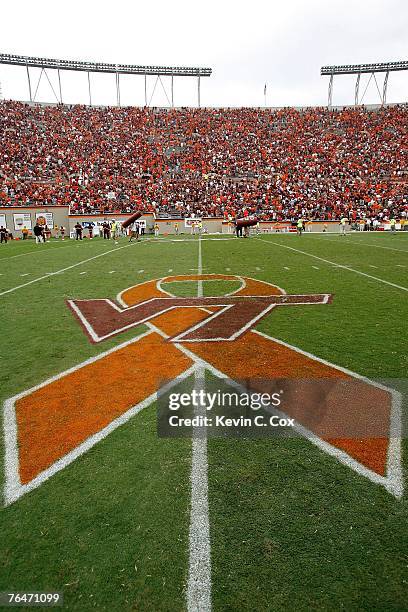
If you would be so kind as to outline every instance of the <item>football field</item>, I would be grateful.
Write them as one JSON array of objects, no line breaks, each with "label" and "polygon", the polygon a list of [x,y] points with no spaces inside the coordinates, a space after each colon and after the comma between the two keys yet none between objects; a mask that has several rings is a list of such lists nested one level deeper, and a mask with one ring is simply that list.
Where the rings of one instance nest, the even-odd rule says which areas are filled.
[{"label": "football field", "polygon": [[[231,610],[407,610],[408,518],[405,480],[408,352],[408,232],[394,234],[362,232],[346,236],[323,234],[254,236],[248,239],[222,236],[144,238],[141,242],[102,240],[35,242],[11,242],[0,247],[1,399],[4,407],[1,440],[0,591],[60,591],[67,610]],[[166,437],[158,436],[155,394],[163,380],[186,391],[200,382],[211,387],[219,375],[235,379],[333,376],[334,371],[365,382],[376,381],[397,393],[398,403],[386,417],[395,429],[378,443],[372,440],[326,441],[301,429],[297,436]],[[226,296],[254,296],[270,297],[269,309],[244,320],[229,314],[226,336],[208,338],[202,321],[209,318],[215,329],[219,307],[235,309]],[[164,298],[187,298],[179,307],[122,323],[123,317],[143,301]],[[351,418],[346,404],[338,406],[340,420]]]}]

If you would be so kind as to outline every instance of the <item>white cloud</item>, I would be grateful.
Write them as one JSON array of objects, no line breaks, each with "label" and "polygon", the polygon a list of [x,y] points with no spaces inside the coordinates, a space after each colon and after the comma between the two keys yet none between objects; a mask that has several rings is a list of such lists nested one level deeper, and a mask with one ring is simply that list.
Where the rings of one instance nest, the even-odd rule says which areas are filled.
[{"label": "white cloud", "polygon": [[[408,48],[406,35],[408,11],[406,0],[345,0],[335,3],[324,0],[234,1],[210,0],[199,4],[184,0],[146,2],[75,0],[57,5],[50,0],[39,0],[35,2],[4,3],[2,7],[2,52],[55,58],[146,64],[211,66],[215,72],[210,79],[202,79],[202,104],[210,106],[263,105],[263,86],[268,83],[268,105],[289,105],[326,104],[328,80],[320,76],[320,66],[333,64],[401,60],[407,59]],[[28,99],[28,91],[24,69],[0,66],[0,78],[4,97]],[[88,103],[87,75],[79,73],[63,73],[63,88],[66,101]],[[115,104],[114,76],[110,75],[92,77],[93,103]],[[122,81],[122,104],[144,104],[144,77],[125,77]],[[196,103],[197,85],[193,79],[175,79],[175,105],[191,105]],[[407,101],[408,73],[390,74],[388,101]],[[354,96],[354,82],[346,77],[337,77],[334,88],[334,103],[352,103]],[[52,92],[45,79],[38,90],[38,99],[52,101]],[[364,102],[378,102],[378,96],[376,88],[370,85]],[[167,100],[159,84],[153,102],[157,105],[166,104]],[[150,92],[154,84],[152,79],[149,84]],[[34,90],[36,83],[33,69]]]}]

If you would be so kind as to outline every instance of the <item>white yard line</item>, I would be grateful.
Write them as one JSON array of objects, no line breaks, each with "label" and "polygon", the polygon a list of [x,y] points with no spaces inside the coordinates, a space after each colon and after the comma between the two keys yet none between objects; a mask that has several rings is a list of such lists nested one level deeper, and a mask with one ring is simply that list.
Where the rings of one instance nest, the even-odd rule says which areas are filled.
[{"label": "white yard line", "polygon": [[4,291],[0,293],[0,297],[7,294],[11,293],[27,286],[41,281],[52,276],[57,275],[81,265],[88,262],[104,256],[110,253],[114,252],[118,252],[120,250],[134,245],[132,244],[145,244],[146,240],[144,243],[134,243],[123,246],[124,247],[115,248],[92,257],[81,261],[59,270],[55,272],[50,272],[42,276],[32,280],[25,283]]},{"label": "white yard line", "polygon": [[316,259],[332,265],[340,269],[348,270],[349,271],[368,278],[387,285],[404,291],[408,291],[408,287],[405,287],[385,280],[371,275],[355,269],[348,266],[343,265],[307,252],[285,245],[260,238],[256,238],[257,240],[262,241],[268,244],[273,245],[293,251]]},{"label": "white yard line", "polygon": [[[202,269],[203,271],[202,262],[202,253],[201,240],[201,236],[199,237],[198,246],[198,275],[202,275]],[[202,297],[203,295],[203,282],[202,280],[198,280],[197,295],[197,297]]]},{"label": "white yard line", "polygon": [[[193,432],[192,445],[191,490],[191,508],[189,538],[189,569],[187,595],[187,612],[206,612],[211,610],[211,558],[208,491],[208,472],[207,439],[205,429],[195,428]],[[205,383],[205,368],[199,364],[195,365],[195,387],[203,390]],[[198,242],[198,273],[202,275],[202,260],[201,237]],[[198,280],[197,297],[203,297],[203,281]],[[205,407],[199,406],[195,414],[205,413]]]}]

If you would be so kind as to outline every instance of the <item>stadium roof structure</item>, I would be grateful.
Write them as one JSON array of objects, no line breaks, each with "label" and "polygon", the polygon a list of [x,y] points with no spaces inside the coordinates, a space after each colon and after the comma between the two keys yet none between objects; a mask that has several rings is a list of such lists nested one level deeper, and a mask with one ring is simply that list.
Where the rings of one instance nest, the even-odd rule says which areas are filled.
[{"label": "stadium roof structure", "polygon": [[[320,74],[323,76],[330,76],[328,94],[328,107],[332,108],[333,81],[335,75],[353,74],[357,74],[357,78],[355,86],[355,105],[361,104],[370,82],[374,78],[382,105],[386,104],[386,98],[389,72],[396,71],[408,70],[408,61],[398,61],[396,62],[365,64],[326,66],[322,67]],[[370,73],[370,78],[366,86],[363,95],[359,101],[359,90],[361,74]],[[382,91],[381,93],[375,74],[381,72],[385,73]]]},{"label": "stadium roof structure", "polygon": [[[44,58],[6,54],[0,54],[0,64],[5,64],[26,67],[30,101],[34,103],[42,75],[45,75],[58,103],[63,103],[60,71],[66,70],[87,72],[88,76],[89,104],[92,105],[90,73],[110,73],[116,75],[116,89],[117,105],[120,106],[120,75],[123,74],[144,76],[145,82],[145,105],[149,107],[159,80],[170,106],[174,107],[174,76],[197,77],[197,101],[200,108],[201,82],[201,77],[210,77],[213,69],[206,67],[153,66],[126,64],[118,64]],[[41,72],[33,97],[30,74],[30,68],[40,68]],[[59,97],[56,93],[47,73],[49,69],[58,71]],[[157,77],[149,103],[147,93],[147,79],[148,75]],[[169,98],[163,83],[161,76],[171,76],[171,89]]]}]

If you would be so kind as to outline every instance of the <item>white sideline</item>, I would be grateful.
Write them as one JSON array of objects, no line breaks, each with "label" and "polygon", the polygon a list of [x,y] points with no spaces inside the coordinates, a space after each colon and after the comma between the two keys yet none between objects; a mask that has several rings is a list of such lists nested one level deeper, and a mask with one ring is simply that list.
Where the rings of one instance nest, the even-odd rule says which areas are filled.
[{"label": "white sideline", "polygon": [[[189,568],[187,594],[187,612],[207,612],[211,610],[211,553],[209,519],[208,482],[208,471],[207,440],[205,428],[200,432],[196,427],[192,437],[191,493],[190,527],[189,532]],[[195,370],[195,386],[203,389],[205,378],[205,367],[196,361]],[[198,274],[202,274],[202,258],[201,235],[198,242]],[[197,297],[203,297],[203,281],[198,279],[197,292]],[[197,414],[201,414],[202,407],[198,407]]]},{"label": "white sideline", "polygon": [[371,275],[355,269],[345,265],[339,264],[330,260],[320,257],[314,254],[303,251],[299,249],[271,241],[260,238],[254,238],[257,240],[265,242],[266,244],[273,245],[288,249],[306,256],[312,257],[316,259],[332,265],[338,268],[350,271],[357,274],[371,279],[376,281],[396,288],[404,291],[408,291],[408,288],[385,280]]},{"label": "white sideline", "polygon": [[0,293],[0,297],[1,296],[11,293],[17,290],[50,277],[64,272],[74,268],[83,264],[101,257],[113,252],[116,252],[122,249],[127,248],[136,244],[143,244],[149,240],[148,238],[146,241],[138,243],[133,243],[120,247],[109,250],[92,257],[86,259],[54,272],[47,273],[47,274],[12,288],[4,291]]}]

